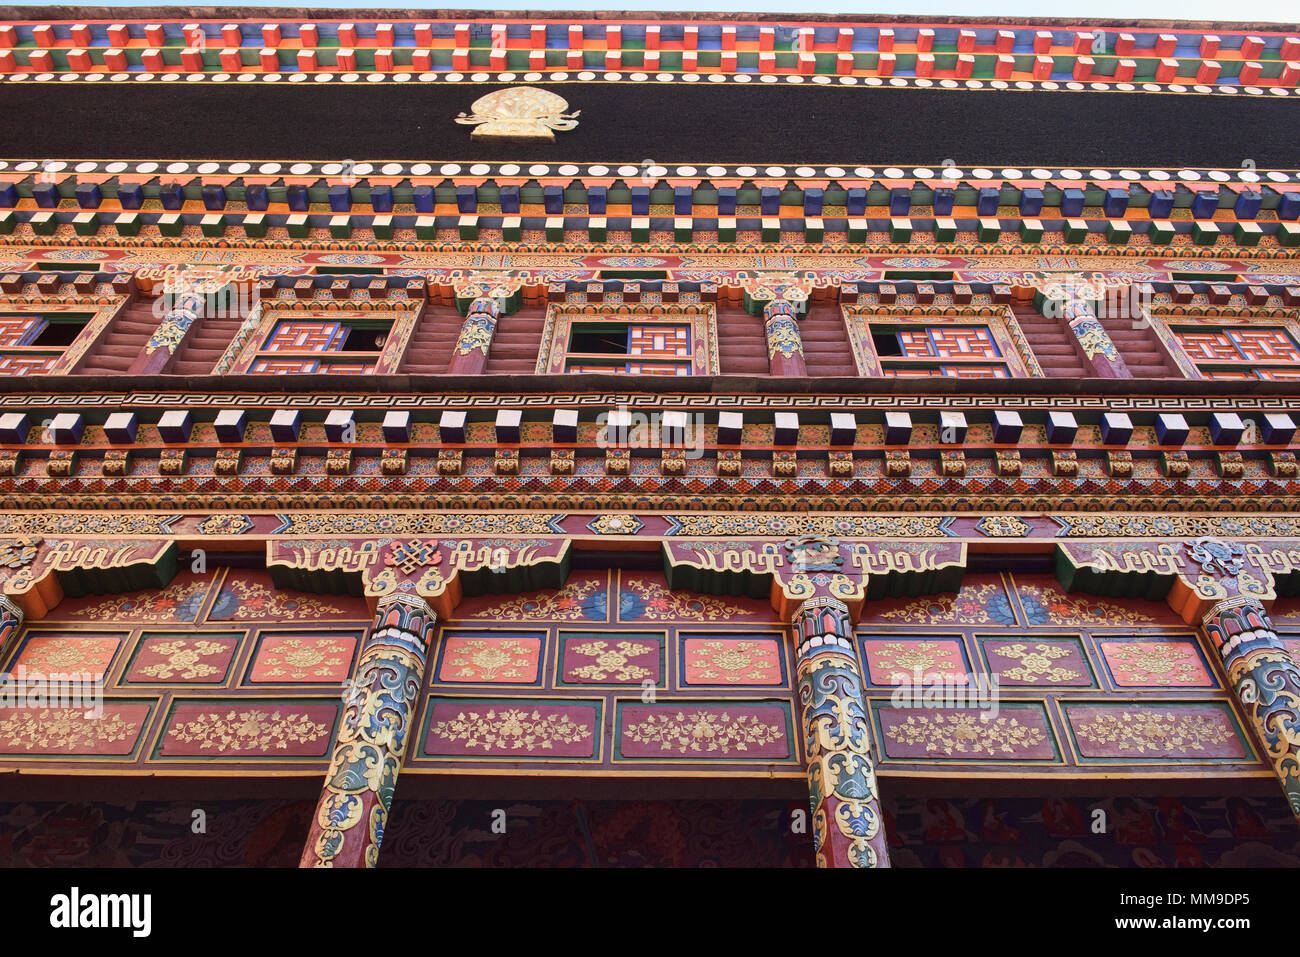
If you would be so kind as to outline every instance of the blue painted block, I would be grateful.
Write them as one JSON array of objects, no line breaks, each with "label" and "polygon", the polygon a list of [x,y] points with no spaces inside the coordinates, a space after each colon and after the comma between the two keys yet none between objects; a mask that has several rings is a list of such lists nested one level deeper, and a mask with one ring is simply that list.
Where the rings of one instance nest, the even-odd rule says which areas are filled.
[{"label": "blue painted block", "polygon": [[121,412],[115,412],[108,416],[103,428],[106,437],[112,444],[121,445],[128,445],[134,443],[138,428],[138,421],[135,413]]},{"label": "blue painted block", "polygon": [[375,213],[387,213],[393,210],[393,192],[391,186],[384,185],[370,187],[370,202]]},{"label": "blue painted block", "polygon": [[102,202],[102,195],[99,185],[92,183],[78,183],[75,189],[75,194],[79,207],[83,209],[98,209]]},{"label": "blue painted block", "polygon": [[1023,428],[1023,420],[1018,412],[1007,410],[998,410],[993,413],[993,441],[998,444],[1010,444],[1019,442]]},{"label": "blue painted block", "polygon": [[245,187],[245,202],[250,212],[265,211],[269,208],[269,194],[266,186],[262,184],[256,184]]},{"label": "blue painted block", "polygon": [[720,187],[718,190],[718,213],[722,216],[730,216],[735,214],[737,205],[737,191],[735,187]]},{"label": "blue painted block", "polygon": [[203,185],[201,192],[204,208],[209,211],[224,211],[226,204],[226,196],[224,187],[217,184]]},{"label": "blue painted block", "polygon": [[1218,192],[1198,191],[1195,196],[1191,205],[1193,219],[1202,220],[1212,219],[1218,207]]},{"label": "blue painted block", "polygon": [[911,188],[901,187],[891,189],[890,202],[889,208],[891,216],[900,216],[909,213],[911,205]]},{"label": "blue painted block", "polygon": [[1183,415],[1174,413],[1161,413],[1156,416],[1156,430],[1157,440],[1160,445],[1171,445],[1180,446],[1187,441],[1190,429]]},{"label": "blue painted block", "polygon": [[520,195],[518,186],[509,185],[500,187],[499,201],[503,214],[509,215],[520,213]]},{"label": "blue painted block", "polygon": [[156,425],[160,436],[164,442],[173,444],[188,442],[192,431],[193,421],[191,413],[186,410],[171,410],[163,413]]},{"label": "blue painted block", "polygon": [[1281,194],[1277,212],[1278,218],[1282,220],[1295,220],[1300,218],[1300,193],[1294,192],[1286,192]]},{"label": "blue painted block", "polygon": [[415,187],[412,191],[412,200],[417,212],[422,213],[434,213],[434,191],[432,187],[426,185]]},{"label": "blue painted block", "polygon": [[30,429],[30,421],[27,415],[23,413],[5,413],[0,416],[0,442],[15,444],[25,442]]},{"label": "blue painted block", "polygon": [[607,209],[608,199],[607,188],[603,186],[593,186],[588,188],[588,208],[590,213],[594,215],[602,215],[606,213]]},{"label": "blue painted block", "polygon": [[1071,187],[1063,190],[1060,208],[1062,216],[1068,218],[1074,218],[1081,215],[1084,207],[1084,190]]},{"label": "blue painted block", "polygon": [[1238,445],[1242,440],[1246,426],[1238,413],[1218,412],[1212,415],[1210,421],[1210,432],[1212,443],[1216,445]]},{"label": "blue painted block", "polygon": [[58,207],[60,197],[57,188],[54,184],[46,183],[37,183],[32,186],[32,195],[38,207],[44,209],[53,209]]},{"label": "blue painted block", "polygon": [[1102,415],[1100,428],[1103,444],[1114,445],[1126,445],[1131,439],[1134,427],[1130,417],[1124,413],[1109,412]]},{"label": "blue painted block", "polygon": [[1105,216],[1112,218],[1120,218],[1124,216],[1129,203],[1129,193],[1127,189],[1117,188],[1107,189],[1104,205]]},{"label": "blue painted block", "polygon": [[674,188],[674,212],[678,215],[687,215],[691,213],[693,206],[693,191],[691,187],[687,186],[679,186]]},{"label": "blue painted block", "polygon": [[177,211],[182,209],[185,201],[183,188],[178,184],[159,184],[159,199],[164,210]]},{"label": "blue painted block", "polygon": [[1288,444],[1294,439],[1297,429],[1296,424],[1291,416],[1285,413],[1270,413],[1263,416],[1262,431],[1264,443],[1272,445]]},{"label": "blue painted block", "polygon": [[905,445],[910,442],[913,428],[913,422],[909,412],[885,412],[885,429],[884,440],[886,445]]},{"label": "blue painted block", "polygon": [[273,440],[277,442],[296,442],[300,433],[301,421],[301,413],[296,410],[277,410],[271,417],[270,424]]},{"label": "blue painted block", "polygon": [[649,188],[643,186],[631,187],[631,211],[632,215],[648,215],[650,203]]},{"label": "blue painted block", "polygon": [[765,216],[774,216],[779,214],[780,210],[780,190],[775,187],[762,187],[760,190],[760,206],[761,214]]},{"label": "blue painted block", "polygon": [[221,410],[217,415],[214,421],[214,427],[218,440],[224,443],[237,443],[243,441],[247,422],[247,413],[242,410]]},{"label": "blue painted block", "polygon": [[848,216],[860,216],[865,213],[867,202],[867,190],[864,188],[851,188],[847,191],[846,208],[846,212]]},{"label": "blue painted block", "polygon": [[18,195],[16,187],[10,183],[0,184],[0,207],[7,208],[13,208],[17,205]]},{"label": "blue painted block", "polygon": [[1069,443],[1073,442],[1077,434],[1078,425],[1074,415],[1070,412],[1060,411],[1050,411],[1047,416],[1046,431],[1048,442],[1052,444]]},{"label": "blue painted block", "polygon": [[1043,191],[1036,187],[1029,187],[1022,190],[1020,204],[1021,215],[1032,217],[1038,216],[1041,212],[1043,205]]},{"label": "blue painted block", "polygon": [[1239,195],[1234,208],[1234,212],[1238,219],[1254,219],[1260,210],[1262,203],[1262,196],[1261,192],[1246,190]]},{"label": "blue painted block", "polygon": [[1153,219],[1166,219],[1171,214],[1174,203],[1174,195],[1172,190],[1153,190],[1148,208],[1149,216]]},{"label": "blue painted block", "polygon": [[816,187],[811,187],[804,190],[804,212],[806,216],[818,216],[822,213],[824,202],[824,189]]},{"label": "blue painted block", "polygon": [[978,192],[976,205],[977,215],[984,217],[996,215],[1001,191],[994,187],[981,187]]},{"label": "blue painted block", "polygon": [[286,200],[289,210],[293,212],[307,212],[309,209],[310,201],[307,187],[300,185],[292,185],[286,188]]},{"label": "blue painted block", "polygon": [[468,214],[477,212],[477,190],[475,186],[469,185],[462,185],[457,187],[456,192],[457,207],[459,212]]},{"label": "blue painted block", "polygon": [[340,213],[349,212],[352,206],[351,188],[345,185],[337,185],[329,188],[328,193],[328,200],[331,211]]},{"label": "blue painted block", "polygon": [[543,203],[545,212],[549,215],[555,215],[562,214],[564,205],[563,188],[557,185],[548,185],[543,188]]},{"label": "blue painted block", "polygon": [[932,205],[936,216],[950,216],[953,210],[955,199],[955,190],[948,187],[943,187],[934,190],[933,200]]}]

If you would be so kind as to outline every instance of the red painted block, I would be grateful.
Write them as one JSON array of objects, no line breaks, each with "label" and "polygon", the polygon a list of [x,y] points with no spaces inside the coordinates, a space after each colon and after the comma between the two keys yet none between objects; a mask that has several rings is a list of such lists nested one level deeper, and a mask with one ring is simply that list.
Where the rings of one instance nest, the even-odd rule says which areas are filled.
[{"label": "red painted block", "polygon": [[1300,57],[1300,38],[1288,37],[1283,40],[1280,49],[1280,58],[1284,60],[1291,60]]},{"label": "red painted block", "polygon": [[1296,62],[1288,62],[1281,72],[1278,78],[1279,84],[1286,86],[1295,86],[1300,76],[1300,63]]},{"label": "red painted block", "polygon": [[570,49],[566,55],[566,64],[571,69],[581,69],[584,63],[584,58],[581,50],[576,50]]},{"label": "red painted block", "polygon": [[107,27],[107,34],[110,45],[117,47],[123,47],[129,44],[129,28],[124,24],[112,24]]},{"label": "red painted block", "polygon": [[837,33],[837,50],[842,51],[851,51],[853,46],[854,32],[853,28],[840,28]]},{"label": "red painted block", "polygon": [[78,48],[68,50],[67,56],[70,69],[74,72],[89,72],[91,68],[91,59],[89,54],[86,50]]},{"label": "red painted block", "polygon": [[545,50],[531,50],[529,53],[529,68],[534,71],[544,69],[546,65],[546,54]]},{"label": "red painted block", "polygon": [[1034,80],[1045,80],[1049,79],[1053,71],[1054,61],[1051,56],[1043,55],[1037,55],[1035,59],[1031,74]]},{"label": "red painted block", "polygon": [[723,50],[720,56],[720,68],[723,73],[733,73],[737,71],[738,58],[738,53],[734,50]]},{"label": "red painted block", "polygon": [[918,51],[928,52],[932,50],[935,32],[931,29],[920,29],[918,33],[916,45]]},{"label": "red painted block", "polygon": [[1039,31],[1035,33],[1033,44],[1033,51],[1037,54],[1044,54],[1050,51],[1053,45],[1053,34],[1049,31]]},{"label": "red painted block", "polygon": [[318,68],[316,53],[314,50],[299,50],[296,57],[298,67],[301,72],[315,72]]},{"label": "red painted block", "polygon": [[685,50],[698,50],[699,29],[695,26],[688,26],[684,28],[683,44]]},{"label": "red painted block", "polygon": [[995,65],[995,78],[1002,79],[1006,79],[1010,78],[1014,70],[1015,64],[1015,60],[1013,56],[1007,55],[998,55]]},{"label": "red painted block", "polygon": [[238,72],[242,71],[242,60],[239,49],[235,48],[225,48],[219,54],[222,70],[229,73]]},{"label": "red painted block", "polygon": [[202,72],[204,68],[203,58],[201,53],[198,49],[192,48],[186,48],[181,51],[181,65],[184,70],[191,73],[195,73]]},{"label": "red painted block", "polygon": [[694,50],[687,50],[682,52],[682,68],[683,72],[696,72],[698,69],[698,52]]},{"label": "red painted block", "polygon": [[165,30],[162,24],[149,24],[145,26],[144,31],[147,42],[155,46],[161,46],[165,44],[166,40]]},{"label": "red painted block", "polygon": [[[651,25],[646,27],[645,46],[645,50],[659,50],[661,39],[661,28],[656,25]],[[769,34],[771,33],[769,28]]]},{"label": "red painted block", "polygon": [[222,35],[224,43],[228,46],[232,46],[239,47],[242,43],[242,32],[238,24],[227,24],[222,27]]},{"label": "red painted block", "polygon": [[70,28],[70,34],[73,44],[78,47],[89,47],[93,45],[91,30],[89,26],[85,24],[73,24]]},{"label": "red painted block", "polygon": [[119,72],[126,71],[128,67],[128,61],[125,51],[118,48],[109,48],[105,50],[103,55],[106,68],[115,72]]},{"label": "red painted block", "polygon": [[878,56],[877,73],[881,76],[892,76],[896,65],[896,56],[892,53],[883,53]]},{"label": "red painted block", "polygon": [[585,43],[583,26],[574,24],[569,26],[568,31],[568,45],[570,50],[581,50]]},{"label": "red painted block", "polygon": [[1199,65],[1196,77],[1198,83],[1203,84],[1210,84],[1216,82],[1219,76],[1221,69],[1221,64],[1213,60],[1205,60]]},{"label": "red painted block", "polygon": [[975,61],[974,55],[968,54],[961,54],[957,57],[955,69],[955,75],[959,78],[967,79],[971,77]]},{"label": "red painted block", "polygon": [[338,35],[340,46],[353,47],[357,46],[357,36],[356,25],[353,23],[341,23],[338,27]]},{"label": "red painted block", "polygon": [[1076,55],[1085,54],[1091,51],[1094,40],[1094,35],[1090,32],[1081,32],[1075,34],[1073,39],[1072,50]]},{"label": "red painted block", "polygon": [[816,70],[816,59],[814,54],[810,53],[800,53],[798,56],[798,70],[801,75],[813,75]]},{"label": "red painted block", "polygon": [[394,72],[394,59],[392,50],[386,48],[376,50],[375,55],[375,70],[378,72]]},{"label": "red painted block", "polygon": [[52,47],[54,42],[54,34],[53,27],[47,24],[42,24],[33,28],[33,35],[38,46],[44,48]]},{"label": "red painted block", "polygon": [[956,50],[960,53],[969,53],[974,51],[975,47],[976,35],[974,31],[962,30],[958,33]]},{"label": "red painted block", "polygon": [[878,37],[878,49],[882,52],[886,52],[893,51],[895,42],[895,33],[893,29],[887,28],[879,30]]},{"label": "red painted block", "polygon": [[165,65],[162,52],[157,49],[151,48],[143,51],[141,55],[141,60],[145,70],[151,72],[158,72],[163,70]]},{"label": "red painted block", "polygon": [[54,64],[52,54],[47,50],[32,51],[29,55],[29,64],[31,72],[51,72],[54,68]]},{"label": "red painted block", "polygon": [[836,69],[837,75],[849,75],[853,73],[855,65],[855,59],[852,53],[838,53],[836,59]]},{"label": "red painted block", "polygon": [[505,24],[494,24],[491,28],[491,48],[494,50],[502,50],[506,49],[508,44],[507,27]]},{"label": "red painted block", "polygon": [[1157,82],[1168,83],[1173,81],[1177,75],[1178,65],[1178,61],[1174,59],[1166,58],[1161,59],[1155,70],[1155,78]]},{"label": "red painted block", "polygon": [[507,66],[507,50],[503,48],[491,50],[489,56],[489,63],[492,70],[505,70]]},{"label": "red painted block", "polygon": [[736,46],[736,27],[725,26],[722,30],[721,39],[721,49],[725,51],[735,50]]},{"label": "red painted block", "polygon": [[468,49],[454,49],[452,55],[453,70],[464,71],[469,69],[470,61]]},{"label": "red painted block", "polygon": [[395,29],[393,23],[380,23],[376,25],[376,44],[381,47],[390,48],[393,46],[395,38]]},{"label": "red painted block", "polygon": [[606,29],[606,47],[610,50],[622,50],[622,30],[621,26],[608,26]]},{"label": "red painted block", "polygon": [[336,62],[338,69],[345,71],[355,71],[357,68],[357,61],[355,49],[342,47],[337,50],[336,57]]},{"label": "red painted block", "polygon": [[262,28],[262,37],[264,46],[274,48],[279,46],[282,40],[281,30],[279,24],[264,24]]},{"label": "red painted block", "polygon": [[1258,57],[1263,51],[1265,44],[1263,38],[1252,36],[1244,37],[1240,50],[1242,57],[1247,59]]},{"label": "red painted block", "polygon": [[1130,82],[1134,78],[1136,69],[1136,61],[1131,59],[1122,59],[1117,62],[1114,74],[1114,80],[1117,82]]},{"label": "red painted block", "polygon": [[16,43],[15,27],[7,25],[0,25],[0,48],[10,49],[14,47]]},{"label": "red painted block", "polygon": [[319,33],[316,24],[302,24],[299,28],[299,35],[300,45],[304,48],[316,48],[319,44]]},{"label": "red painted block", "polygon": [[1161,34],[1157,37],[1154,47],[1154,51],[1157,56],[1164,57],[1168,57],[1175,52],[1177,41],[1177,36],[1170,34]]},{"label": "red painted block", "polygon": [[1015,32],[1002,30],[997,32],[995,43],[995,51],[1001,54],[1009,54],[1013,52],[1015,43]]},{"label": "red painted block", "polygon": [[187,45],[197,47],[203,41],[199,39],[202,33],[202,29],[200,25],[196,23],[192,23],[182,26],[182,37]]},{"label": "red painted block", "polygon": [[0,73],[11,73],[17,70],[16,58],[12,50],[6,49],[0,49]]},{"label": "red painted block", "polygon": [[1262,66],[1260,63],[1251,61],[1243,64],[1239,74],[1239,77],[1242,83],[1248,85],[1255,85],[1259,80],[1262,70]]},{"label": "red painted block", "polygon": [[660,58],[661,54],[659,50],[648,50],[644,52],[643,64],[643,68],[648,71],[658,71],[660,67]]},{"label": "red painted block", "polygon": [[456,47],[468,48],[471,41],[471,28],[469,24],[457,24],[454,28],[454,38]]},{"label": "red painted block", "polygon": [[535,24],[530,26],[530,47],[534,50],[545,50],[546,46],[546,28],[544,24]]},{"label": "red painted block", "polygon": [[605,54],[605,66],[607,70],[617,70],[621,68],[621,61],[622,55],[621,50],[607,50]]},{"label": "red painted block", "polygon": [[1218,53],[1221,41],[1219,37],[1215,35],[1204,35],[1201,40],[1199,47],[1199,53],[1202,58],[1214,58]]},{"label": "red painted block", "polygon": [[279,72],[281,68],[278,54],[276,50],[269,48],[264,48],[259,52],[259,57],[261,68],[264,72]]},{"label": "red painted block", "polygon": [[1136,42],[1135,38],[1132,34],[1124,33],[1120,33],[1116,40],[1114,49],[1117,56],[1127,56],[1133,53]]},{"label": "red painted block", "polygon": [[[414,28],[414,36],[415,42],[418,47],[428,47],[432,46],[433,40],[432,24],[422,23],[424,24],[416,24]],[[544,26],[543,28],[543,38],[544,36]]]},{"label": "red painted block", "polygon": [[1072,69],[1073,80],[1080,81],[1090,79],[1095,65],[1095,60],[1091,57],[1081,56],[1076,59]]},{"label": "red painted block", "polygon": [[412,52],[412,60],[411,64],[412,70],[419,72],[426,72],[432,70],[432,56],[431,51],[424,49],[417,49]]},{"label": "red painted block", "polygon": [[916,62],[916,75],[919,77],[929,77],[933,75],[935,63],[934,55],[927,53],[922,54],[918,54]]}]

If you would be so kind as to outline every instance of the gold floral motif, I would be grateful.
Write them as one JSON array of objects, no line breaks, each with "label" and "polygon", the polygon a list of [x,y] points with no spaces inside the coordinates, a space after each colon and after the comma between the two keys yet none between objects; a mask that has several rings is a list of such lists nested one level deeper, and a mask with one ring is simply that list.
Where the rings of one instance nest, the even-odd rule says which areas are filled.
[{"label": "gold floral motif", "polygon": [[477,679],[491,682],[503,678],[516,678],[531,677],[535,671],[531,646],[516,639],[505,639],[493,642],[483,639],[460,639],[456,644],[470,650],[451,653],[446,660],[446,666],[459,668],[450,677]]},{"label": "gold floral motif", "polygon": [[1079,677],[1080,673],[1071,669],[1052,665],[1052,660],[1068,657],[1072,652],[1068,649],[1040,642],[1034,645],[1032,651],[1027,644],[1017,643],[1003,648],[991,650],[998,656],[1018,661],[1019,665],[1000,672],[1001,676],[1015,681],[1036,682],[1041,676],[1048,683],[1058,683]]},{"label": "gold floral motif", "polygon": [[1075,726],[1075,733],[1081,740],[1100,745],[1112,745],[1122,751],[1132,751],[1138,753],[1186,750],[1201,751],[1209,744],[1220,744],[1234,740],[1234,733],[1221,722],[1206,714],[1181,714],[1143,709],[1130,711],[1100,713],[1089,721]]},{"label": "gold floral motif", "polygon": [[286,714],[276,710],[271,712],[261,711],[227,712],[223,715],[213,712],[202,714],[188,721],[173,726],[170,736],[179,741],[187,743],[198,743],[199,748],[225,752],[236,750],[266,751],[272,749],[287,749],[290,743],[310,744],[323,738],[330,730],[326,724],[312,720],[307,714]]},{"label": "gold floral motif", "polygon": [[958,754],[1014,755],[1018,750],[1029,749],[1046,741],[1045,732],[1039,728],[1022,725],[1018,719],[1002,715],[986,720],[976,713],[955,711],[950,714],[928,714],[910,715],[902,721],[887,728],[887,734],[904,744],[923,744],[927,752],[933,752],[948,757]]},{"label": "gold floral motif", "polygon": [[528,713],[525,709],[494,708],[482,713],[475,711],[457,713],[456,719],[434,723],[429,734],[451,741],[459,741],[472,748],[531,751],[552,749],[556,743],[567,744],[575,743],[591,737],[592,728],[577,723],[566,715],[558,714],[543,715],[537,710]]},{"label": "gold floral motif", "polygon": [[1009,623],[990,615],[989,608],[993,601],[999,599],[1005,602],[1005,592],[1000,584],[987,583],[976,586],[965,586],[957,593],[940,594],[912,601],[901,607],[879,613],[875,617],[882,621],[901,621],[911,623],[964,622],[983,623],[995,621],[1001,624]]},{"label": "gold floral motif", "polygon": [[259,655],[259,678],[287,678],[291,680],[302,680],[314,677],[327,678],[352,655],[349,645],[330,639],[283,638],[270,650]]},{"label": "gold floral motif", "polygon": [[176,581],[159,591],[148,591],[126,596],[115,596],[83,610],[78,616],[95,620],[159,622],[163,621],[190,620],[194,618],[180,619],[176,614],[177,610],[209,586],[204,581]]},{"label": "gold floral motif", "polygon": [[148,645],[148,651],[167,656],[167,661],[150,664],[140,669],[142,674],[163,680],[178,677],[185,680],[207,677],[218,673],[221,669],[203,662],[202,658],[221,654],[228,648],[224,642],[205,640],[190,641],[178,639],[170,641],[158,642]]},{"label": "gold floral motif", "polygon": [[90,751],[97,745],[125,740],[139,732],[138,723],[125,720],[117,714],[105,713],[97,717],[88,717],[85,710],[76,708],[63,709],[25,709],[8,711],[0,721],[0,749],[7,751],[45,751],[56,750],[69,752]]},{"label": "gold floral motif", "polygon": [[619,682],[636,681],[651,676],[650,669],[631,663],[629,659],[655,652],[656,647],[620,640],[613,649],[604,641],[594,641],[568,648],[567,653],[596,658],[597,662],[568,669],[571,675],[591,681],[613,680]]},{"label": "gold floral motif", "polygon": [[454,119],[458,124],[476,125],[470,139],[515,140],[538,140],[555,141],[553,130],[571,130],[577,126],[580,110],[567,115],[568,102],[551,91],[534,87],[520,86],[495,91],[477,99],[471,106],[472,116],[462,113]]},{"label": "gold floral motif", "polygon": [[264,620],[289,618],[294,620],[315,618],[325,615],[339,615],[345,613],[343,609],[316,598],[282,593],[257,582],[231,580],[223,588],[223,597],[227,594],[233,594],[239,601],[230,618]]},{"label": "gold floral motif", "polygon": [[947,666],[947,659],[953,653],[949,643],[922,641],[913,642],[887,641],[880,644],[881,649],[893,656],[890,664],[903,667],[910,673],[919,669],[926,673],[932,666],[939,664]]},{"label": "gold floral motif", "polygon": [[707,596],[675,592],[654,581],[629,578],[623,585],[624,591],[632,594],[641,601],[642,606],[639,617],[652,620],[682,619],[694,622],[704,620],[710,621],[725,620],[738,616],[752,616],[754,612],[741,606]]},{"label": "gold floral motif", "polygon": [[593,579],[584,581],[570,581],[558,590],[538,592],[532,595],[519,597],[485,609],[468,617],[517,621],[534,620],[579,620],[586,617],[585,608],[587,599],[606,586],[603,581]]},{"label": "gold floral motif", "polygon": [[767,681],[778,667],[774,647],[770,642],[750,641],[738,641],[730,645],[724,640],[707,640],[692,643],[689,651],[690,665],[694,669],[693,678],[708,680],[720,680],[736,683]]},{"label": "gold floral motif", "polygon": [[1105,643],[1105,653],[1113,668],[1118,667],[1140,674],[1141,680],[1150,681],[1157,678],[1166,679],[1161,683],[1180,684],[1200,678],[1203,672],[1195,653],[1189,645],[1167,643],[1129,642],[1125,643]]},{"label": "gold floral motif", "polygon": [[732,716],[726,711],[719,713],[701,710],[692,712],[678,711],[673,714],[650,714],[640,723],[628,725],[624,730],[624,735],[628,740],[644,744],[658,744],[662,750],[683,753],[747,751],[751,745],[764,745],[783,740],[784,728],[778,724],[766,724],[753,715]]}]

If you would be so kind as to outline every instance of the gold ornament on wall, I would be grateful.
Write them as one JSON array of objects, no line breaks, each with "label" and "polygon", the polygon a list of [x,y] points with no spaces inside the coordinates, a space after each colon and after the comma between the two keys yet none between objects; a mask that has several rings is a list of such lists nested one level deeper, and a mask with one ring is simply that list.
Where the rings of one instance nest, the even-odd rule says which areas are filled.
[{"label": "gold ornament on wall", "polygon": [[540,140],[555,141],[553,130],[571,130],[577,126],[580,110],[567,115],[568,102],[558,95],[539,88],[523,86],[498,90],[479,98],[471,106],[472,115],[461,113],[456,119],[456,123],[477,126],[470,138],[475,140]]}]

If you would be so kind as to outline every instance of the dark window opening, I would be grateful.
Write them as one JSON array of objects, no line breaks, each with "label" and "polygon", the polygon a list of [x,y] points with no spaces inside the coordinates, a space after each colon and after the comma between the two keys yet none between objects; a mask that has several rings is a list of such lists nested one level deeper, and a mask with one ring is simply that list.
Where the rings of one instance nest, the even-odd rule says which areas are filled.
[{"label": "dark window opening", "polygon": [[597,332],[582,330],[575,330],[571,333],[569,353],[628,355],[627,328],[620,326],[606,331]]},{"label": "dark window opening", "polygon": [[315,273],[322,275],[385,275],[385,267],[336,266],[315,266]]},{"label": "dark window opening", "polygon": [[665,280],[669,278],[667,270],[601,270],[598,274],[598,280],[623,280],[642,281]]},{"label": "dark window opening", "polygon": [[878,356],[903,356],[903,351],[897,335],[891,332],[872,332],[872,338],[875,349]]},{"label": "dark window opening", "polygon": [[883,274],[886,281],[902,280],[919,281],[953,281],[955,272],[950,271],[926,271],[904,270],[888,270]]},{"label": "dark window opening", "polygon": [[50,322],[45,327],[32,341],[29,345],[40,347],[63,347],[72,344],[84,327],[85,320],[74,322]]},{"label": "dark window opening", "polygon": [[346,338],[339,350],[343,352],[382,352],[389,331],[385,329],[349,327]]}]

